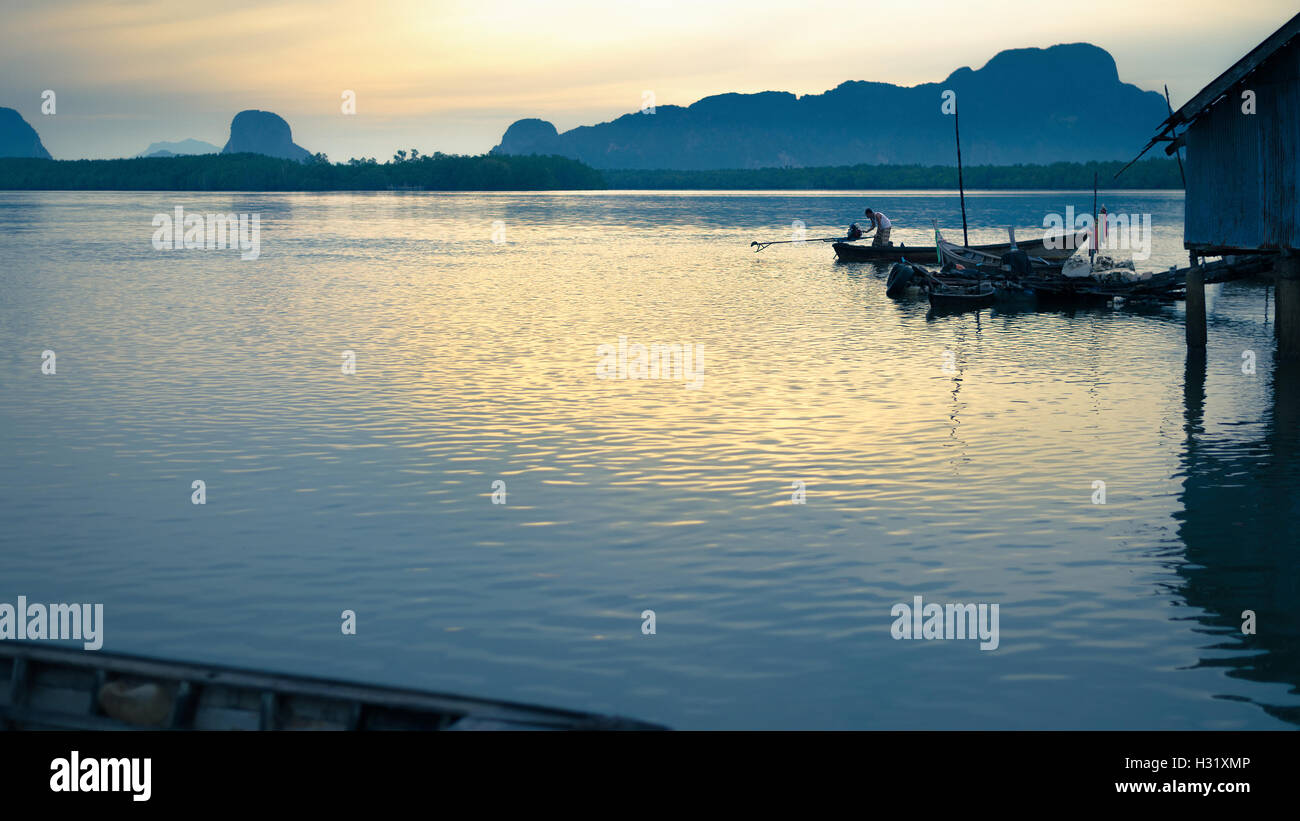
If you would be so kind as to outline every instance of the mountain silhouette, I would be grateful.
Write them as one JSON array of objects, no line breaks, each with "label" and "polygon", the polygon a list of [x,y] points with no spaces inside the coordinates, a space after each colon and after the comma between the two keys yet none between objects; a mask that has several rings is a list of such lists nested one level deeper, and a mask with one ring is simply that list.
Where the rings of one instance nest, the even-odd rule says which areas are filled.
[{"label": "mountain silhouette", "polygon": [[221,149],[214,145],[197,139],[190,138],[176,142],[169,142],[163,141],[150,144],[138,157],[163,157],[210,154],[220,153]]},{"label": "mountain silhouette", "polygon": [[38,134],[25,120],[18,111],[11,108],[0,107],[0,157],[14,157],[52,159],[50,155],[41,142]]},{"label": "mountain silhouette", "polygon": [[978,70],[963,66],[942,82],[903,87],[881,82],[848,81],[826,92],[799,97],[788,92],[730,93],[707,97],[689,106],[661,105],[652,112],[628,114],[609,122],[558,133],[550,122],[533,118],[514,122],[492,154],[560,154],[602,169],[703,169],[831,166],[863,163],[955,165],[953,118],[941,112],[943,91],[955,91],[960,120],[964,163],[976,165],[1129,159],[1167,113],[1164,96],[1121,82],[1111,54],[1089,43],[1001,51]]},{"label": "mountain silhouette", "polygon": [[246,110],[238,113],[232,120],[229,140],[220,153],[226,154],[237,153],[253,153],[301,161],[311,158],[310,152],[293,143],[290,126],[283,118],[271,112],[255,110]]}]

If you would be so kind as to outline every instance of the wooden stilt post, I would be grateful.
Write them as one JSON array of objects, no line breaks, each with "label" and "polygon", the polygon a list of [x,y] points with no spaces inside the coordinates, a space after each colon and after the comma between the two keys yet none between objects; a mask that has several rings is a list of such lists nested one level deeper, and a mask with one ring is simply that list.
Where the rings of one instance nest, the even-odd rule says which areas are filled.
[{"label": "wooden stilt post", "polygon": [[1184,427],[1186,438],[1186,446],[1189,450],[1197,444],[1204,433],[1204,424],[1206,397],[1207,356],[1205,348],[1189,348],[1186,355],[1184,381]]},{"label": "wooden stilt post", "polygon": [[1185,320],[1186,342],[1189,349],[1204,350],[1207,344],[1207,327],[1204,276],[1203,270],[1199,264],[1194,251],[1189,254],[1191,266],[1187,276],[1185,309],[1186,315]]},{"label": "wooden stilt post", "polygon": [[1275,333],[1277,340],[1279,359],[1295,360],[1300,358],[1300,257],[1292,252],[1279,257],[1275,267],[1276,298],[1275,303]]}]

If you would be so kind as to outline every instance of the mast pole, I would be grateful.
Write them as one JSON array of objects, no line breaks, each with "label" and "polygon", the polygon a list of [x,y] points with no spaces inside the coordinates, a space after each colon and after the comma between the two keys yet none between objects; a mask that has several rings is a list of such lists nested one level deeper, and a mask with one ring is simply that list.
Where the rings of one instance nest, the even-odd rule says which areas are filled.
[{"label": "mast pole", "polygon": [[954,100],[954,121],[957,152],[957,161],[959,173],[959,191],[963,225],[963,239],[965,247],[969,247],[969,243],[966,212],[964,200],[964,183],[961,152],[958,109]]},{"label": "mast pole", "polygon": [[[1180,177],[1185,191],[1186,183],[1184,168],[1181,159],[1181,148],[1175,154],[1180,172]],[[1169,113],[1172,118],[1173,112],[1168,86],[1165,84],[1164,89]]]},{"label": "mast pole", "polygon": [[1089,260],[1092,261],[1096,253],[1098,245],[1099,231],[1097,223],[1097,200],[1098,178],[1097,172],[1094,172],[1094,193],[1092,211],[1093,218],[1092,235],[1089,253]]}]

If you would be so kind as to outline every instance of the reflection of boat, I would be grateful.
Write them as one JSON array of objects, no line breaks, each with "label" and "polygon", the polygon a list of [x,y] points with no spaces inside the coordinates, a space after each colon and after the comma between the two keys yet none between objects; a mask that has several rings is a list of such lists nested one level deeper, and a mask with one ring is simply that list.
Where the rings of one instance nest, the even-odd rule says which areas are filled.
[{"label": "reflection of boat", "polygon": [[162,661],[26,642],[4,641],[0,643],[0,680],[8,684],[0,690],[0,729],[112,730],[137,729],[232,730],[657,730],[665,728],[635,720],[505,702],[203,665]]},{"label": "reflection of boat", "polygon": [[997,291],[991,283],[981,281],[970,285],[943,283],[935,283],[929,290],[929,298],[932,309],[938,312],[955,312],[991,306],[996,301]]},{"label": "reflection of boat", "polygon": [[[896,261],[905,258],[916,263],[938,263],[938,254],[935,246],[912,246],[900,245],[878,246],[848,242],[837,242],[832,245],[839,260],[847,262]],[[1063,260],[1071,256],[1075,250],[1084,246],[1088,236],[1086,232],[1079,232],[1071,244],[1068,238],[1053,237],[1053,245],[1064,246],[1055,248],[1047,247],[1045,239],[1041,239],[1017,242],[1018,247],[1032,257],[1037,257],[1047,260]],[[999,257],[1009,251],[1013,246],[1009,243],[973,246],[968,249]]]}]

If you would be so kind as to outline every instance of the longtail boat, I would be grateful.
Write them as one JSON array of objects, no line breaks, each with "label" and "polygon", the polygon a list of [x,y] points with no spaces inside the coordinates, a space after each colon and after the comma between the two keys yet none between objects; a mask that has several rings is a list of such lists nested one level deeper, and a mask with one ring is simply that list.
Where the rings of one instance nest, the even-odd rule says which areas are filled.
[{"label": "longtail boat", "polygon": [[111,730],[664,730],[662,726],[613,716],[363,684],[88,651],[73,647],[7,640],[0,642],[0,729]]},{"label": "longtail boat", "polygon": [[[908,246],[903,244],[882,246],[849,242],[835,242],[832,246],[839,260],[845,262],[879,262],[898,261],[905,258],[910,262],[934,264],[939,262],[937,246]],[[1047,260],[1063,260],[1068,258],[1078,249],[1087,245],[1088,233],[1082,231],[1077,233],[1072,244],[1068,238],[1053,237],[1055,248],[1048,247],[1045,239],[1018,241],[1015,245],[1032,257],[1037,257]],[[988,255],[1001,256],[1012,249],[1010,242],[986,245],[970,246],[970,250],[978,251]]]},{"label": "longtail boat", "polygon": [[981,281],[970,285],[936,284],[930,288],[928,293],[931,309],[937,313],[950,313],[992,306],[997,300],[997,289],[990,283]]}]

